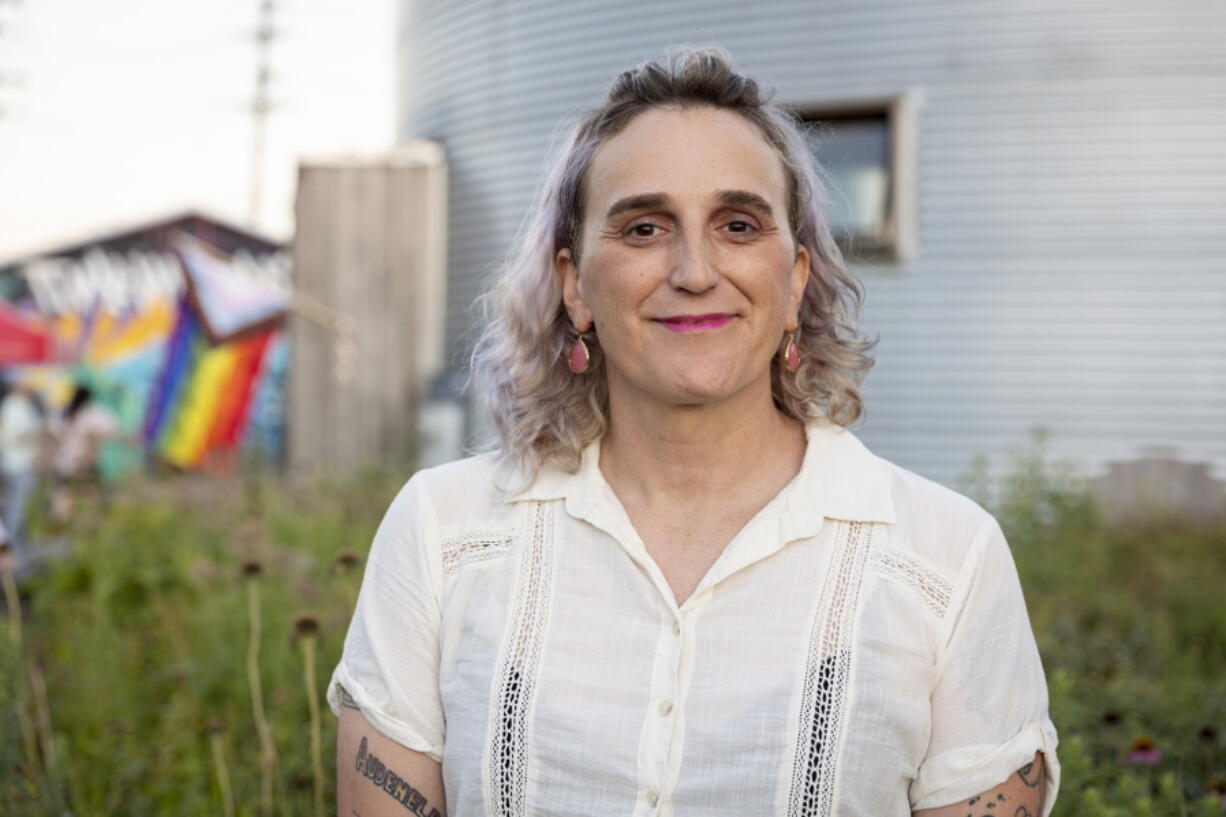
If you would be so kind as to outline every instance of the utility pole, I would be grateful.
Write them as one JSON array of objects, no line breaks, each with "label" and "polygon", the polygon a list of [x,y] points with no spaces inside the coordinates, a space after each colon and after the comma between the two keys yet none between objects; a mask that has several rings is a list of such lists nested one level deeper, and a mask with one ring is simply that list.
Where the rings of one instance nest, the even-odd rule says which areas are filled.
[{"label": "utility pole", "polygon": [[267,122],[272,106],[270,95],[272,45],[278,35],[274,24],[275,0],[260,0],[258,21],[255,32],[256,54],[256,68],[254,92],[250,110],[252,117],[252,149],[248,223],[254,229],[258,229],[262,212],[262,208]]}]

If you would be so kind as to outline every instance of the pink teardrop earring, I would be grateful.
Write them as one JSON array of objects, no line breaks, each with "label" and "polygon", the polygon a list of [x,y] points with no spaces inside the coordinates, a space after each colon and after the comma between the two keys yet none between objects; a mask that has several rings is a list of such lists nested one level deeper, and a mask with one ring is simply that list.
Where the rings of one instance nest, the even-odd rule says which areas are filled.
[{"label": "pink teardrop earring", "polygon": [[583,374],[588,370],[590,362],[590,353],[582,337],[577,335],[570,349],[568,356],[568,364],[571,371],[576,374]]},{"label": "pink teardrop earring", "polygon": [[788,335],[788,339],[782,353],[782,362],[785,369],[790,372],[796,372],[800,364],[800,350],[796,338],[798,329],[794,329]]}]

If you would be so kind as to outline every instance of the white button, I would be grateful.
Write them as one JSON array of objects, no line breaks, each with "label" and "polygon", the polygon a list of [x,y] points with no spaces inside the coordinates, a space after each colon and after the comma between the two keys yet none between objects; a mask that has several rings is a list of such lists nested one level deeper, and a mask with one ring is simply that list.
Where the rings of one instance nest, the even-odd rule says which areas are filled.
[{"label": "white button", "polygon": [[673,708],[672,702],[666,700],[661,703],[658,710],[661,716],[666,716],[670,714]]},{"label": "white button", "polygon": [[649,804],[653,808],[657,806],[659,801],[659,797],[658,792],[652,789],[647,792],[647,800]]},{"label": "white button", "polygon": [[672,631],[675,637],[681,634],[681,628],[679,622],[673,621]]}]

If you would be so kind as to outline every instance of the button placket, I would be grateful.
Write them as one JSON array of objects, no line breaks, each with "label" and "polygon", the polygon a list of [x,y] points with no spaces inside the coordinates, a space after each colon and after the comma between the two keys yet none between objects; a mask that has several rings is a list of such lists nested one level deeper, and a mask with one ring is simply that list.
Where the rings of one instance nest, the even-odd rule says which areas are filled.
[{"label": "button placket", "polygon": [[676,609],[670,609],[665,614],[660,626],[656,652],[650,708],[644,721],[639,755],[642,790],[640,805],[643,817],[648,813],[654,817],[665,812],[668,805],[662,792],[668,788],[673,771],[672,760],[677,750],[679,718],[676,703],[680,694],[680,680],[684,674],[684,630]]}]

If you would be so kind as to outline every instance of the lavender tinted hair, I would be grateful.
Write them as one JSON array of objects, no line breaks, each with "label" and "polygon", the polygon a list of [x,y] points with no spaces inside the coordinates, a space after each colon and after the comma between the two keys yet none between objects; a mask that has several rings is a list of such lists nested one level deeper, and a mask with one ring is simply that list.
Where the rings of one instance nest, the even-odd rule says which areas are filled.
[{"label": "lavender tinted hair", "polygon": [[617,76],[602,105],[583,114],[552,161],[521,236],[491,289],[480,298],[484,329],[473,350],[471,383],[481,388],[498,435],[498,447],[504,463],[532,475],[543,463],[552,461],[569,471],[576,470],[582,449],[607,428],[607,387],[600,347],[593,333],[583,335],[592,357],[587,373],[576,375],[568,367],[566,353],[576,334],[565,311],[553,259],[561,248],[569,248],[578,265],[585,191],[592,159],[598,148],[644,111],[655,108],[711,107],[735,112],[754,124],[780,157],[787,181],[788,218],[795,240],[808,248],[811,269],[799,314],[800,368],[792,374],[772,360],[772,388],[775,404],[787,415],[802,420],[822,418],[840,425],[850,425],[864,412],[860,384],[874,362],[868,354],[875,342],[859,337],[856,318],[864,295],[859,283],[847,270],[823,216],[824,192],[817,165],[794,116],[771,102],[754,80],[736,72],[729,52],[712,46],[670,53],[665,65],[648,61]]}]

